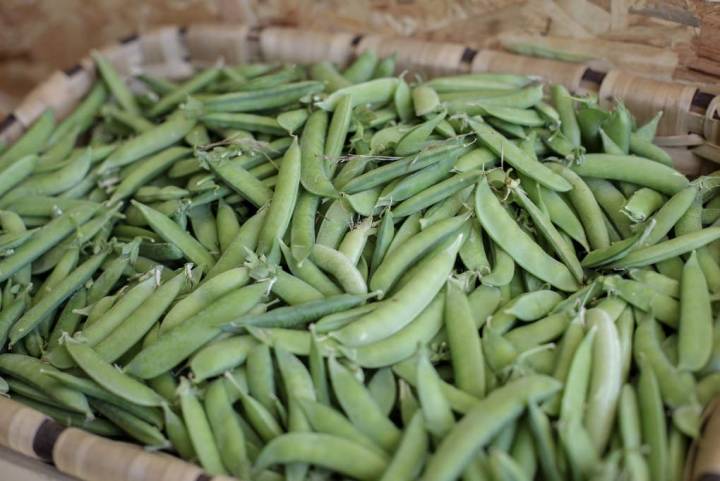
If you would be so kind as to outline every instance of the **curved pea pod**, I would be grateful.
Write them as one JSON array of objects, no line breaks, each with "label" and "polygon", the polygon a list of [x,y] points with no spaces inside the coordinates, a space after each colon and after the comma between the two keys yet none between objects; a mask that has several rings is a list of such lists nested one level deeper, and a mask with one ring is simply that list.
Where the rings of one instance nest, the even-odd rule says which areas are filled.
[{"label": "curved pea pod", "polygon": [[582,177],[595,177],[632,183],[647,187],[665,194],[675,194],[689,185],[689,180],[682,174],[672,168],[644,158],[630,155],[625,156],[606,154],[587,154],[580,163],[574,164],[570,168]]},{"label": "curved pea pod", "polygon": [[578,284],[566,266],[547,255],[518,225],[506,211],[492,192],[486,179],[482,179],[476,190],[475,201],[475,210],[479,220],[486,232],[497,242],[526,270],[541,279],[562,290],[573,291],[577,290]]},{"label": "curved pea pod", "polygon": [[133,201],[133,205],[138,208],[156,233],[162,237],[165,241],[175,245],[184,253],[186,257],[194,262],[205,271],[209,270],[215,262],[213,256],[195,239],[168,217],[146,205]]},{"label": "curved pea pod", "polygon": [[563,238],[554,226],[549,216],[538,207],[533,202],[521,189],[514,189],[513,192],[520,204],[531,217],[535,225],[567,267],[578,282],[582,282],[584,275],[580,261],[578,260],[572,245]]},{"label": "curved pea pod", "polygon": [[293,104],[305,96],[321,92],[323,88],[323,83],[316,81],[302,81],[248,91],[240,91],[217,95],[198,97],[208,112],[248,112],[271,109]]},{"label": "curved pea pod", "polygon": [[341,252],[320,244],[314,246],[311,256],[313,262],[321,269],[334,277],[338,282],[344,291],[350,294],[364,295],[368,293],[366,282],[361,274],[350,258]]},{"label": "curved pea pod", "polygon": [[586,268],[599,268],[618,261],[625,257],[636,248],[642,244],[652,226],[644,231],[630,236],[625,239],[611,243],[609,246],[590,251],[581,261],[581,265]]},{"label": "curved pea pod", "polygon": [[255,472],[265,469],[275,464],[310,463],[364,481],[371,481],[378,478],[387,467],[387,458],[359,444],[333,435],[314,433],[287,433],[270,442],[259,454],[255,464]]},{"label": "curved pea pod", "polygon": [[383,413],[365,387],[344,367],[331,357],[328,364],[331,383],[340,404],[352,422],[362,431],[384,449],[392,450],[400,440],[400,431]]},{"label": "curved pea pod", "polygon": [[350,81],[349,81],[338,72],[336,68],[331,62],[324,61],[313,64],[310,68],[309,72],[312,79],[323,83],[326,88],[326,91],[333,92],[337,90],[351,85]]},{"label": "curved pea pod", "polygon": [[584,423],[594,446],[598,453],[603,453],[609,439],[614,422],[623,379],[622,372],[621,343],[614,319],[604,310],[600,307],[591,309],[586,312],[586,320],[591,328],[596,328],[592,357],[593,357]]},{"label": "curved pea pod", "polygon": [[440,247],[438,251],[419,264],[411,278],[379,307],[350,324],[332,333],[332,336],[347,346],[355,347],[365,345],[386,338],[395,333],[407,325],[429,305],[435,295],[441,289],[450,273],[460,246],[462,242],[462,234],[447,240],[447,244]]},{"label": "curved pea pod", "polygon": [[[400,138],[397,143],[394,150],[396,155],[405,156],[419,152],[423,147],[427,139],[438,126],[446,117],[446,112],[441,113],[424,122],[414,127]],[[417,109],[417,102],[415,104]]]},{"label": "curved pea pod", "polygon": [[318,107],[324,110],[333,111],[341,97],[349,94],[352,98],[352,106],[387,103],[392,99],[399,80],[396,78],[383,78],[368,81],[339,89],[334,92],[324,100],[318,103]]},{"label": "curved pea pod", "polygon": [[90,279],[102,263],[107,255],[107,250],[90,258],[75,270],[63,281],[62,285],[53,290],[24,314],[12,327],[9,334],[11,344],[14,344],[23,338],[42,322],[45,317],[59,306],[86,282]]},{"label": "curved pea pod", "polygon": [[539,375],[531,375],[510,382],[504,386],[495,390],[473,407],[450,431],[440,443],[436,451],[429,460],[422,481],[449,481],[455,479],[463,471],[479,448],[487,444],[494,435],[510,422],[520,416],[529,401],[541,401],[559,390],[561,385],[552,378]]},{"label": "curved pea pod", "polygon": [[260,302],[270,289],[267,281],[257,284],[237,289],[226,294],[205,309],[174,328],[170,329],[155,342],[143,348],[125,367],[125,371],[142,379],[148,379],[156,377],[173,368],[222,332],[221,326],[248,311]]},{"label": "curved pea pod", "polygon": [[446,288],[445,317],[445,330],[447,334],[455,384],[461,389],[479,398],[483,397],[486,391],[485,374],[485,365],[481,340],[476,327],[468,300],[460,285],[451,278]]},{"label": "curved pea pod", "polygon": [[695,386],[695,381],[690,373],[679,371],[670,361],[662,349],[659,337],[659,327],[652,317],[646,316],[638,320],[638,325],[636,329],[634,343],[634,355],[637,363],[642,359],[656,373],[664,401],[668,406],[675,408],[696,403]]},{"label": "curved pea pod", "polygon": [[55,370],[52,366],[32,357],[20,354],[0,353],[0,371],[20,379],[34,387],[58,403],[65,409],[75,412],[84,414],[88,417],[93,417],[88,402],[84,394],[68,388],[58,381],[44,374],[42,370]]},{"label": "curved pea pod", "polygon": [[300,143],[302,161],[301,166],[301,181],[304,188],[314,194],[326,197],[338,197],[334,186],[329,178],[324,157],[326,136],[328,121],[328,114],[321,109],[311,114],[303,130]]},{"label": "curved pea pod", "polygon": [[65,342],[67,351],[78,366],[90,377],[110,392],[130,402],[143,406],[160,406],[166,403],[164,399],[150,388],[138,381],[126,375],[101,358],[99,354],[86,344],[66,337]]},{"label": "curved pea pod", "polygon": [[358,55],[357,57],[341,74],[349,81],[354,84],[367,81],[372,78],[373,73],[378,63],[378,58],[374,51],[367,50]]},{"label": "curved pea pod", "polygon": [[668,260],[687,253],[702,247],[720,238],[720,227],[709,227],[698,231],[674,237],[673,239],[663,241],[647,247],[643,247],[635,250],[620,260],[612,264],[611,267],[616,268],[623,268],[642,267]]},{"label": "curved pea pod", "polygon": [[444,100],[443,106],[452,114],[482,115],[488,106],[494,106],[511,107],[524,109],[533,107],[543,100],[543,90],[542,85],[536,84],[517,89],[488,89],[475,91],[440,94],[441,100]]},{"label": "curved pea pod", "polygon": [[110,154],[100,166],[100,174],[122,167],[174,144],[182,139],[196,124],[196,119],[183,111],[179,111],[169,116],[165,122],[125,142]]},{"label": "curved pea pod", "polygon": [[393,365],[403,360],[411,358],[416,351],[418,344],[424,344],[430,342],[443,326],[444,295],[438,294],[432,302],[408,325],[391,336],[373,343],[353,348],[338,345],[339,350],[347,357],[362,367],[371,368],[379,368]]},{"label": "curved pea pod", "polygon": [[651,219],[652,227],[643,242],[647,246],[652,245],[658,242],[669,233],[676,224],[681,220],[684,215],[692,206],[697,196],[698,192],[695,186],[690,186],[674,194],[664,205],[662,205]]},{"label": "curved pea pod", "polygon": [[109,201],[111,205],[121,200],[131,196],[149,181],[167,169],[173,164],[190,153],[190,149],[182,147],[171,147],[141,162],[128,173],[114,191]]},{"label": "curved pea pod", "polygon": [[449,402],[445,397],[441,387],[440,378],[437,372],[430,361],[426,349],[422,348],[418,354],[417,359],[416,375],[417,379],[417,393],[420,406],[420,410],[423,414],[428,430],[435,438],[440,439],[445,436],[455,423],[451,407]]},{"label": "curved pea pod", "polygon": [[410,215],[440,202],[476,183],[477,179],[484,173],[479,170],[473,170],[454,175],[410,197],[399,204],[392,209],[393,217],[400,218]]},{"label": "curved pea pod", "polygon": [[654,317],[672,327],[677,327],[678,320],[680,312],[680,306],[677,300],[671,297],[657,292],[649,287],[638,282],[621,278],[617,276],[609,276],[604,279],[604,285],[609,291],[614,293],[632,305],[646,312],[652,313]]},{"label": "curved pea pod", "polygon": [[376,269],[370,280],[369,287],[373,291],[389,292],[400,277],[405,271],[443,241],[458,231],[468,218],[467,214],[443,220],[422,231],[396,247],[401,250],[395,255],[386,255],[384,260]]},{"label": "curved pea pod", "polygon": [[0,172],[2,172],[18,160],[28,155],[37,154],[41,151],[50,137],[55,126],[55,116],[52,110],[48,109],[41,113],[28,130],[16,141],[0,155]]},{"label": "curved pea pod", "polygon": [[663,481],[667,476],[668,463],[667,448],[667,430],[662,398],[656,374],[648,363],[640,359],[640,374],[638,382],[638,401],[640,412],[642,439],[643,443],[647,445],[649,449],[647,456],[651,479]]},{"label": "curved pea pod", "polygon": [[710,358],[713,348],[713,320],[707,283],[699,264],[695,250],[685,264],[681,281],[680,310],[679,323],[678,368],[683,370],[696,371],[702,369]]},{"label": "curved pea pod", "polygon": [[488,125],[475,121],[471,121],[470,125],[475,133],[481,141],[485,145],[498,156],[502,156],[503,160],[523,174],[535,180],[542,185],[552,190],[563,192],[571,190],[571,186],[567,181],[557,174],[549,170],[546,166],[535,161],[528,156],[520,149]]},{"label": "curved pea pod", "polygon": [[567,89],[561,85],[552,85],[550,90],[552,101],[559,115],[560,129],[564,136],[575,146],[581,146],[581,132],[576,115],[574,105],[574,101]]},{"label": "curved pea pod", "polygon": [[673,166],[673,159],[665,150],[660,147],[653,144],[651,140],[644,138],[636,132],[633,132],[630,136],[629,150],[632,154],[652,160],[668,166]]},{"label": "curved pea pod", "polygon": [[0,198],[4,202],[3,196],[9,191],[11,195],[16,186],[21,185],[33,172],[38,161],[38,156],[33,154],[22,157],[14,162],[5,169],[0,172]]},{"label": "curved pea pod", "polygon": [[2,282],[55,246],[59,242],[73,231],[77,225],[85,223],[92,217],[100,206],[94,203],[81,205],[70,209],[60,216],[52,220],[35,232],[31,238],[15,250],[13,255],[0,260],[0,282]]}]

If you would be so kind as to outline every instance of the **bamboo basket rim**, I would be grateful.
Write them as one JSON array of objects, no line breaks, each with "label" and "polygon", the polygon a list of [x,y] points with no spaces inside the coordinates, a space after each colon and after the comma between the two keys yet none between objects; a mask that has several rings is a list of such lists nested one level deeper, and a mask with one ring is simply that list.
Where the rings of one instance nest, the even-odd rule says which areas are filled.
[{"label": "bamboo basket rim", "polygon": [[[588,65],[527,57],[496,50],[478,50],[458,43],[437,42],[364,33],[324,32],[279,26],[254,26],[222,23],[164,27],[128,36],[99,50],[126,76],[141,67],[163,77],[179,78],[189,75],[195,67],[219,62],[238,63],[245,61],[272,60],[305,63],[324,60],[345,64],[364,50],[373,49],[382,55],[397,53],[398,65],[411,71],[433,74],[468,73],[486,71],[542,75],[548,81],[564,84],[573,91],[597,93],[603,102],[622,96],[631,110],[647,115],[662,108],[667,113],[661,124],[668,148],[687,153],[683,172],[696,175],[714,168],[715,163],[700,162],[687,150],[702,141],[720,145],[720,97],[691,84],[657,80],[614,69],[602,72]],[[237,478],[207,475],[197,466],[166,454],[146,452],[135,445],[100,437],[75,428],[63,426],[42,413],[9,399],[0,398],[0,444],[20,453],[53,464],[60,471],[86,481],[229,481]],[[16,109],[0,122],[0,141],[11,142],[20,136],[45,109],[53,108],[58,119],[64,118],[89,90],[95,78],[94,63],[87,55],[72,67],[56,72],[30,92]],[[713,434],[712,441],[702,438],[691,446],[685,468],[685,481],[691,481],[706,473],[720,471],[720,401],[715,399],[704,412],[704,424]],[[120,466],[105,462],[103,454],[111,454]],[[637,97],[623,97],[631,92]]]}]

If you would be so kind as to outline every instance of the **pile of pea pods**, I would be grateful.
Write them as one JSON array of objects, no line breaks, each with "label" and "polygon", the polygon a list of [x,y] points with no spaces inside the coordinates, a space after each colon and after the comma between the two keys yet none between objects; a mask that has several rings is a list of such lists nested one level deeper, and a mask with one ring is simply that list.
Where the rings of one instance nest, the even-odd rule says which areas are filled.
[{"label": "pile of pea pods", "polygon": [[253,64],[206,68],[181,84],[145,75],[124,80],[105,58],[94,55],[100,79],[73,112],[60,121],[49,110],[0,155],[0,374],[8,396],[71,426],[174,453],[214,474],[230,474],[242,480],[521,481],[680,481],[690,443],[698,438],[703,409],[720,389],[720,332],[714,321],[720,285],[720,178],[711,175],[691,180],[673,168],[669,154],[653,144],[660,114],[640,126],[620,101],[605,110],[593,96],[573,96],[562,85],[544,86],[525,76],[482,73],[427,79],[396,72],[395,59],[365,52],[343,70],[326,61],[312,66]]}]

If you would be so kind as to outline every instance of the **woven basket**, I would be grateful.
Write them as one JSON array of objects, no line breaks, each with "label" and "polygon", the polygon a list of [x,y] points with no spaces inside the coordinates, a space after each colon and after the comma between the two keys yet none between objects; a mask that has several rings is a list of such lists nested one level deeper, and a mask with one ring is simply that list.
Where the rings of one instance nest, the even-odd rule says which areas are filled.
[{"label": "woven basket", "polygon": [[[658,143],[670,151],[677,168],[688,176],[697,176],[719,169],[720,158],[720,97],[691,85],[650,79],[620,70],[597,71],[586,65],[520,56],[492,50],[477,50],[462,45],[374,35],[320,32],[280,27],[256,27],[223,24],[164,28],[126,38],[100,50],[123,75],[130,75],[139,71],[171,79],[187,77],[195,68],[222,62],[232,64],[259,60],[301,63],[329,60],[344,66],[364,50],[374,50],[380,55],[396,54],[398,68],[421,76],[487,71],[538,76],[548,83],[562,83],[575,92],[596,92],[603,103],[621,98],[641,123],[660,110],[665,111],[658,129]],[[198,467],[166,454],[148,452],[135,445],[102,438],[74,428],[65,428],[41,413],[7,399],[0,398],[0,444],[28,456],[52,463],[62,472],[86,481],[221,481],[235,478],[207,475]],[[0,141],[13,142],[45,109],[52,108],[59,118],[66,116],[89,90],[95,78],[93,62],[87,57],[69,69],[56,72],[29,94],[15,111],[0,124]],[[686,468],[686,481],[720,481],[720,402],[715,401],[706,412],[702,438],[691,447]]]}]

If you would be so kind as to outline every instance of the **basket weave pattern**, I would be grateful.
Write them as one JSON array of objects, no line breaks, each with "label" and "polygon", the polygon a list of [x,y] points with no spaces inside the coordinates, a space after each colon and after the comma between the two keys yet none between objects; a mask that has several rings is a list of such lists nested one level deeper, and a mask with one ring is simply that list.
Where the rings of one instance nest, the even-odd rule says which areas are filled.
[{"label": "basket weave pattern", "polygon": [[[458,44],[369,35],[321,32],[279,27],[263,28],[224,24],[163,28],[138,36],[132,36],[100,50],[121,74],[129,76],[140,71],[153,75],[173,79],[186,77],[196,68],[223,62],[233,64],[259,60],[304,63],[328,60],[344,66],[364,50],[374,50],[380,55],[397,54],[397,67],[411,75],[431,75],[488,71],[541,76],[544,81],[564,84],[573,92],[596,92],[603,103],[619,97],[642,123],[659,110],[665,111],[658,130],[660,143],[670,148],[677,168],[687,175],[696,176],[718,169],[713,163],[701,160],[686,149],[699,143],[720,144],[720,98],[690,85],[644,78],[625,71],[598,72],[585,65],[521,56],[493,50],[478,50]],[[44,415],[8,399],[0,398],[0,444],[28,456],[55,464],[60,471],[86,481],[216,481],[235,479],[221,476],[210,477],[198,467],[166,454],[148,452],[135,445],[105,439],[74,428],[65,428]],[[52,108],[59,119],[67,115],[90,89],[95,79],[94,63],[87,56],[72,68],[57,72],[31,92],[14,112],[0,124],[0,141],[11,142],[20,136],[44,110]],[[693,448],[689,459],[686,480],[720,479],[720,415],[712,415],[716,408],[707,412],[704,436]]]}]

